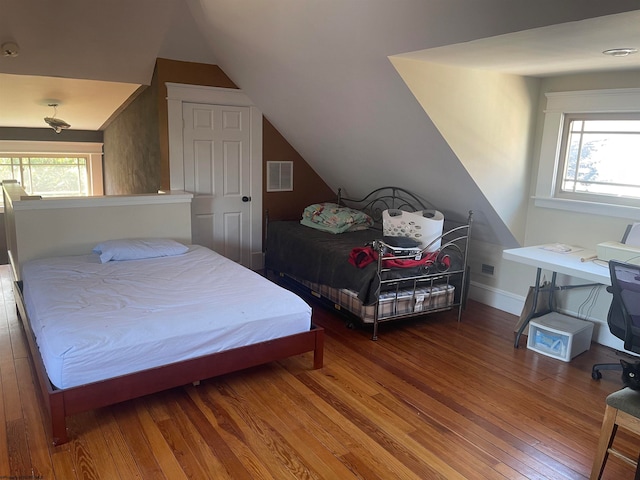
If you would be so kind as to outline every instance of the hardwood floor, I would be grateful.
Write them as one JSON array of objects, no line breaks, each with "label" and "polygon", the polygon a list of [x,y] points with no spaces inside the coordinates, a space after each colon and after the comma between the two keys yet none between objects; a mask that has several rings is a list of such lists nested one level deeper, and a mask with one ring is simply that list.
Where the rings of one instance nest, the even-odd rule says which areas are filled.
[{"label": "hardwood floor", "polygon": [[[592,363],[618,360],[615,351],[596,345],[567,364],[512,345],[514,316],[470,301],[460,324],[450,311],[417,321],[382,325],[378,342],[372,342],[368,330],[348,330],[340,318],[320,308],[314,308],[315,322],[326,328],[325,368],[311,371],[312,357],[308,354],[180,388],[71,417],[68,422],[72,441],[59,447],[50,446],[45,420],[35,389],[23,333],[15,311],[8,268],[0,267],[3,307],[0,322],[0,418],[6,430],[0,437],[0,478],[89,479],[342,479],[578,479],[588,477],[608,394],[621,387],[618,373],[607,372],[599,383],[589,378]],[[633,479],[633,469],[614,458],[607,463],[604,479]],[[638,439],[619,433],[620,448],[638,452]]]}]

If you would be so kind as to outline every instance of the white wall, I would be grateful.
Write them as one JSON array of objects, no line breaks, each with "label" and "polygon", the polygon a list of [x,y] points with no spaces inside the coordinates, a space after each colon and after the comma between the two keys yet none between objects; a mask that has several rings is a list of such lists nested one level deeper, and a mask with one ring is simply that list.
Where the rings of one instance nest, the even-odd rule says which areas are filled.
[{"label": "white wall", "polygon": [[170,192],[162,194],[119,196],[50,198],[28,197],[18,183],[3,182],[7,244],[9,258],[17,281],[21,276],[20,264],[32,259],[54,256],[89,254],[94,246],[105,240],[128,238],[170,238],[186,244],[191,244],[191,204],[192,194],[185,192]]},{"label": "white wall", "polygon": [[[526,229],[523,246],[560,242],[595,250],[597,244],[604,241],[620,239],[627,224],[634,220],[604,216],[592,216],[560,210],[536,207],[530,198],[526,215]],[[535,269],[501,259],[502,247],[475,241],[472,245],[471,257],[475,265],[485,263],[496,266],[494,277],[483,276],[472,266],[476,272],[472,277],[472,287],[470,293],[472,297],[516,314],[521,310],[528,287],[535,281]],[[546,102],[545,93],[555,91],[572,91],[638,87],[638,72],[617,73],[585,74],[542,79],[540,87],[540,94],[537,106],[536,134],[531,153],[532,169],[530,174],[529,195],[533,194],[537,177],[542,127]],[[562,293],[559,297],[559,307],[571,314],[595,321],[594,340],[616,348],[622,348],[622,343],[610,334],[605,324],[611,296],[602,288],[595,292],[587,288]],[[577,279],[559,277],[559,281],[571,283],[585,283]],[[546,277],[550,280],[550,272],[546,272]]]},{"label": "white wall", "polygon": [[440,64],[401,57],[390,57],[392,62],[414,95],[515,238],[520,242],[524,242],[528,196],[531,147],[535,130],[535,116],[538,99],[540,80],[492,71]]}]

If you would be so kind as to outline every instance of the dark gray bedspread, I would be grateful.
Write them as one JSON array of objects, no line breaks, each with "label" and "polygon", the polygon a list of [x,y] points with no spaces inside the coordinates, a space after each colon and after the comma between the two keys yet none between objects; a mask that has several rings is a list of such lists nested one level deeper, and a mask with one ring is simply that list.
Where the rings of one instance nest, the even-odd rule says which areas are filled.
[{"label": "dark gray bedspread", "polygon": [[[296,221],[275,221],[268,224],[265,260],[265,268],[278,272],[291,275],[312,282],[338,288],[346,288],[358,293],[358,298],[366,305],[371,305],[377,302],[380,289],[380,279],[377,274],[377,265],[375,261],[361,269],[349,263],[349,255],[354,248],[363,247],[382,236],[381,232],[375,229],[337,234],[328,233],[305,226]],[[437,273],[443,266],[437,263],[430,267],[402,268],[384,272],[383,279],[400,279],[407,276]],[[449,271],[462,268],[462,256],[448,249],[451,265]],[[453,281],[457,294],[460,281]],[[395,288],[394,283],[386,288]]]},{"label": "dark gray bedspread", "polygon": [[291,275],[313,282],[339,288],[347,288],[357,292],[360,299],[366,305],[377,302],[377,292],[379,283],[377,279],[375,261],[362,269],[351,265],[348,260],[353,248],[362,247],[376,239],[381,238],[381,231],[372,229],[335,234],[318,230],[302,225],[296,221],[277,221],[268,223],[265,263],[265,268]]}]

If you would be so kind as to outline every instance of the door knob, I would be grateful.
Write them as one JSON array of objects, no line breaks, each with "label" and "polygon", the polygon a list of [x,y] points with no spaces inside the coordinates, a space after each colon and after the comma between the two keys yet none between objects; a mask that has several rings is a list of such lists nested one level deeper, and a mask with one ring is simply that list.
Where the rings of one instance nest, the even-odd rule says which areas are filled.
[{"label": "door knob", "polygon": [[242,198],[242,202],[249,202],[251,201],[251,197],[249,196],[243,196]]}]

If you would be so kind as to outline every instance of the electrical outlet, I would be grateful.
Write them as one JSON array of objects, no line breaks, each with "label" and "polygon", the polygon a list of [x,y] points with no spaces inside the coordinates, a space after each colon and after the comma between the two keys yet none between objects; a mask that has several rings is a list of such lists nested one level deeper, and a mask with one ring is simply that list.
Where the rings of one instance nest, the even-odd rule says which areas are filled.
[{"label": "electrical outlet", "polygon": [[495,267],[493,265],[483,264],[485,263],[481,264],[481,273],[487,275],[493,276]]}]

